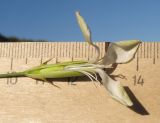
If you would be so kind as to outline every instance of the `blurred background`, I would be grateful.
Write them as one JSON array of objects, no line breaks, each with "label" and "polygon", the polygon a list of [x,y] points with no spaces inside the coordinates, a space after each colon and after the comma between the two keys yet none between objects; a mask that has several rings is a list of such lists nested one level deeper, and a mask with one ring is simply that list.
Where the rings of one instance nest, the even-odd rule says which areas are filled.
[{"label": "blurred background", "polygon": [[84,40],[78,25],[76,21],[75,15],[75,11],[80,11],[81,15],[84,17],[92,32],[92,37],[93,41],[115,41],[124,40],[137,39],[145,41],[160,41],[160,1],[158,0],[95,0],[87,0],[89,1],[81,0],[20,0],[0,0],[0,40],[5,41],[9,40],[16,41],[20,40],[29,41],[82,41]]}]

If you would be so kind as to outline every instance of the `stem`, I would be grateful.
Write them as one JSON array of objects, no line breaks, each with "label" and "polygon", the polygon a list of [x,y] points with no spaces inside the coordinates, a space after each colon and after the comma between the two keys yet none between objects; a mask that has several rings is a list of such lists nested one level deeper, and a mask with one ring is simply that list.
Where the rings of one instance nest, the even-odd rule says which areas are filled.
[{"label": "stem", "polygon": [[25,73],[23,72],[11,72],[13,73],[0,74],[0,78],[4,78],[17,77],[25,77]]}]

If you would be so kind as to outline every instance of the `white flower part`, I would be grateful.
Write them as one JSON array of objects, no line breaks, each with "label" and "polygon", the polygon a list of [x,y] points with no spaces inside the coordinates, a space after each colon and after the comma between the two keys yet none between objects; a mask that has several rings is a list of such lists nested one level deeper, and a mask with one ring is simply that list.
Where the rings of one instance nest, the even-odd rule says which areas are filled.
[{"label": "white flower part", "polygon": [[123,87],[119,81],[116,81],[112,79],[106,74],[104,70],[100,69],[96,69],[95,71],[99,74],[102,80],[102,82],[104,86],[109,92],[109,93],[111,96],[113,98],[123,104],[127,106],[132,106],[133,104],[126,92]]},{"label": "white flower part", "polygon": [[122,41],[113,43],[110,43],[107,51],[105,54],[103,59],[102,62],[103,65],[107,65],[115,63],[126,63],[132,60],[133,59],[138,48],[140,43],[142,43],[138,40],[130,40],[126,41]]},{"label": "white flower part", "polygon": [[94,44],[93,43],[91,37],[91,33],[89,28],[85,22],[85,21],[82,16],[81,16],[79,12],[76,12],[76,15],[78,23],[82,32],[86,42],[87,42],[92,46],[94,47],[97,53],[94,59],[93,57],[89,62],[91,63],[95,63],[99,60],[100,54],[100,50],[98,46]]},{"label": "white flower part", "polygon": [[91,33],[88,27],[83,18],[77,10],[76,14],[77,20],[81,30],[85,39],[85,41],[91,44],[92,44],[91,37]]},{"label": "white flower part", "polygon": [[100,82],[98,79],[98,78],[95,71],[96,68],[102,68],[100,69],[105,68],[107,67],[103,65],[88,64],[81,64],[79,65],[70,65],[64,68],[64,70],[70,71],[74,71],[82,73],[88,77],[89,77],[92,82],[93,80],[93,79],[98,82]]}]

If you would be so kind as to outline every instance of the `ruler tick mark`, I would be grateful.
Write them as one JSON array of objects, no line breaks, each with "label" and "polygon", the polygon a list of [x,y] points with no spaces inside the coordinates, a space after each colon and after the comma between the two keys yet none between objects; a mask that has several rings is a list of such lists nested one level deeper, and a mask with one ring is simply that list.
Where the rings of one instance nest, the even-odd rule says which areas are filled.
[{"label": "ruler tick mark", "polygon": [[25,63],[26,65],[28,62],[28,58],[26,56]]},{"label": "ruler tick mark", "polygon": [[2,52],[1,57],[4,57],[4,43],[2,43],[2,47],[0,48],[2,48]]},{"label": "ruler tick mark", "polygon": [[2,43],[0,43],[0,57],[2,57]]},{"label": "ruler tick mark", "polygon": [[155,57],[155,53],[156,55],[155,49],[156,51],[156,45],[154,41],[154,46],[153,53],[154,51],[153,56],[153,63],[154,65],[156,60]]},{"label": "ruler tick mark", "polygon": [[145,43],[143,43],[144,49],[143,53],[144,51],[144,59],[145,57]]},{"label": "ruler tick mark", "polygon": [[147,53],[147,58],[149,58],[149,44],[147,44],[146,55]]},{"label": "ruler tick mark", "polygon": [[13,66],[13,56],[11,59],[10,65],[10,69],[12,72]]},{"label": "ruler tick mark", "polygon": [[139,52],[137,52],[137,62],[136,71],[140,70],[139,69]]},{"label": "ruler tick mark", "polygon": [[153,48],[152,45],[154,43],[150,42],[150,58],[154,57],[152,55]]},{"label": "ruler tick mark", "polygon": [[157,41],[157,60],[159,57],[159,43]]}]

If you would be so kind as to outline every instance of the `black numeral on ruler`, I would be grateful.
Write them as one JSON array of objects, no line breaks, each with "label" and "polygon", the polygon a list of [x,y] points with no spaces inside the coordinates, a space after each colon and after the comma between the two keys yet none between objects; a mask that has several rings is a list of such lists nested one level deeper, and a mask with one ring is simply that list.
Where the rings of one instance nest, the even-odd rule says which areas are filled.
[{"label": "black numeral on ruler", "polygon": [[137,76],[138,75],[134,75],[133,78],[135,87],[137,84],[142,85],[144,84],[144,80],[141,75]]}]

